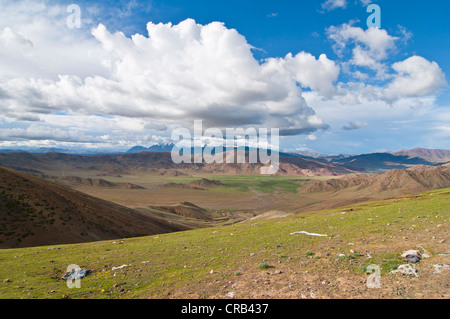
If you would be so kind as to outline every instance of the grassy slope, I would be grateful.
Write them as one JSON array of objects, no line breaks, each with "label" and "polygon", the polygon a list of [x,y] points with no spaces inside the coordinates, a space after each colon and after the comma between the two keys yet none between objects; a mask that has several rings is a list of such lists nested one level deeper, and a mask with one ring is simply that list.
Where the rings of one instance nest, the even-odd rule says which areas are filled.
[{"label": "grassy slope", "polygon": [[[439,263],[450,263],[448,257],[439,254],[449,253],[449,247],[447,242],[450,210],[450,188],[398,199],[366,203],[344,208],[298,215],[285,218],[243,223],[227,226],[130,239],[92,243],[5,250],[0,250],[0,298],[60,298],[64,296],[77,298],[224,298],[227,292],[235,291],[237,298],[297,298],[301,297],[330,298],[355,298],[362,297],[387,298],[402,297],[449,298],[448,286],[450,270],[442,270],[443,274],[433,274],[433,265]],[[416,266],[419,272],[419,278],[390,274],[389,272],[403,262],[399,256],[404,250],[413,249],[418,245],[422,246],[431,256]],[[93,271],[82,281],[80,289],[69,289],[61,278],[69,264],[77,264]],[[381,266],[382,289],[367,289],[365,282],[368,276],[363,269],[372,263]],[[302,234],[289,235],[297,230],[329,235],[327,237],[315,237]],[[264,261],[272,268],[259,269],[258,265]],[[113,266],[129,265],[121,270],[112,271]]]}]

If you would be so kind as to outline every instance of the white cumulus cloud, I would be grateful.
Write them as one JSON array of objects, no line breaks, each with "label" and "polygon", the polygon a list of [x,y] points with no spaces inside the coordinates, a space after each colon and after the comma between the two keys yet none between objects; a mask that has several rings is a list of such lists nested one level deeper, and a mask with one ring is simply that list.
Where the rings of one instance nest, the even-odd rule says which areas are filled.
[{"label": "white cumulus cloud", "polygon": [[383,78],[387,69],[387,67],[384,61],[388,56],[389,52],[395,49],[395,41],[399,39],[388,34],[386,30],[377,28],[369,28],[365,30],[360,27],[356,27],[349,24],[345,24],[338,26],[332,26],[327,29],[327,36],[335,43],[333,47],[336,53],[342,57],[347,49],[353,46],[352,57],[349,62],[358,67],[365,67],[376,71],[378,77]]},{"label": "white cumulus cloud", "polygon": [[393,81],[382,92],[382,97],[387,100],[390,101],[397,99],[400,97],[417,97],[430,95],[438,91],[443,86],[447,84],[444,73],[436,62],[431,62],[424,58],[419,56],[413,56],[403,61],[394,63],[392,67],[396,72]]},{"label": "white cumulus cloud", "polygon": [[347,0],[328,0],[321,4],[323,9],[330,11],[339,8],[343,8],[344,10],[347,6]]},{"label": "white cumulus cloud", "polygon": [[[153,127],[161,128],[171,124],[187,125],[192,124],[194,119],[203,119],[207,125],[221,127],[232,126],[255,126],[278,127],[283,134],[292,135],[328,128],[304,101],[299,84],[303,87],[318,91],[329,98],[334,92],[333,82],[337,80],[340,68],[323,54],[317,59],[309,53],[301,52],[295,55],[289,54],[284,58],[270,58],[260,63],[252,56],[252,47],[241,34],[219,22],[200,25],[190,18],[176,25],[147,23],[147,35],[135,34],[129,38],[120,32],[112,33],[102,24],[92,29],[92,36],[97,41],[95,46],[90,38],[80,44],[79,50],[101,51],[98,69],[107,69],[106,73],[85,76],[69,68],[67,73],[59,72],[56,77],[30,77],[24,72],[5,78],[1,82],[3,103],[1,107],[6,114],[16,112],[47,113],[57,110],[80,114],[104,114],[114,116],[145,118],[154,123]],[[23,42],[21,38],[8,29],[3,33],[12,34]],[[39,37],[32,41],[39,43]]]}]

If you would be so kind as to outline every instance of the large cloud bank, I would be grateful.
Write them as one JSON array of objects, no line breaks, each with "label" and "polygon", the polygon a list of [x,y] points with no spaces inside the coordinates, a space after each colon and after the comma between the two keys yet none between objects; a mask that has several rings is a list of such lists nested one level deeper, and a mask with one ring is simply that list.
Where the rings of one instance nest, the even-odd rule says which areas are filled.
[{"label": "large cloud bank", "polygon": [[[328,128],[325,124],[305,102],[302,96],[302,87],[319,91],[325,96],[331,96],[335,90],[333,84],[337,79],[341,69],[323,54],[317,58],[308,53],[289,54],[284,58],[271,58],[261,62],[256,60],[252,53],[252,47],[241,34],[219,22],[201,25],[190,18],[176,25],[147,23],[147,35],[136,34],[128,38],[121,32],[112,33],[102,24],[91,29],[92,37],[78,40],[77,54],[68,51],[67,68],[59,61],[63,58],[57,54],[55,58],[56,67],[44,68],[52,64],[42,60],[46,52],[52,60],[52,52],[39,51],[40,37],[28,38],[21,32],[5,26],[0,32],[0,45],[6,54],[0,57],[2,64],[9,65],[0,75],[0,94],[2,114],[16,119],[26,114],[44,114],[59,111],[74,114],[99,114],[144,119],[153,127],[164,127],[168,125],[191,125],[194,119],[202,119],[207,125],[221,127],[251,126],[278,127],[284,135],[298,134]],[[78,73],[73,64],[77,59],[83,61]],[[93,75],[86,75],[89,66],[93,66]],[[66,37],[69,30],[57,36]]]},{"label": "large cloud bank", "polygon": [[[69,29],[66,24],[67,13],[65,6],[25,0],[0,4],[0,141],[40,141],[125,145],[158,141],[160,133],[178,126],[191,127],[195,119],[202,119],[207,127],[256,127],[279,128],[282,135],[307,134],[328,129],[330,125],[317,113],[317,107],[326,104],[335,118],[342,118],[341,129],[355,130],[369,125],[370,111],[358,118],[353,118],[354,112],[343,115],[340,106],[349,105],[356,107],[362,103],[383,103],[391,105],[406,100],[411,101],[435,95],[446,83],[445,76],[437,63],[415,55],[400,61],[391,61],[390,54],[396,51],[399,37],[392,36],[382,29],[371,28],[367,30],[348,24],[326,28],[326,34],[340,60],[333,61],[324,54],[314,56],[307,52],[290,53],[283,57],[274,57],[259,61],[253,55],[253,48],[243,35],[219,22],[202,25],[189,18],[175,25],[148,22],[145,33],[128,37],[124,33],[111,31],[105,25],[92,23],[89,7],[84,13],[82,29]],[[328,9],[345,8],[346,1],[326,1]],[[342,82],[342,74],[347,80]]]}]

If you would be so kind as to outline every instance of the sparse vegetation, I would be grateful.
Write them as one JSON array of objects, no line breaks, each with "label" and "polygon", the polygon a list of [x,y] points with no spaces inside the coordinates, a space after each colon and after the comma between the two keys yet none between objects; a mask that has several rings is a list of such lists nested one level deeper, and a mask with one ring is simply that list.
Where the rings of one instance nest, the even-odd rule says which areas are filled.
[{"label": "sparse vegetation", "polygon": [[259,269],[268,269],[270,266],[265,262],[261,262],[263,263],[259,263],[258,266]]},{"label": "sparse vegetation", "polygon": [[[80,244],[0,250],[0,278],[10,278],[12,282],[22,282],[25,278],[24,289],[11,289],[8,285],[0,283],[0,298],[60,298],[64,295],[73,298],[178,298],[194,293],[203,298],[223,296],[223,286],[239,282],[235,288],[238,297],[257,297],[269,291],[277,292],[278,297],[296,297],[310,288],[321,297],[353,297],[357,296],[376,297],[398,296],[398,291],[402,291],[402,296],[413,298],[423,294],[429,297],[440,296],[446,291],[441,277],[433,273],[432,264],[442,262],[438,254],[446,252],[446,242],[439,242],[446,237],[446,228],[449,224],[450,205],[449,188],[415,196],[411,199],[391,200],[358,204],[342,208],[296,215],[281,219],[263,220],[219,227],[127,239],[122,242],[112,240]],[[400,255],[404,250],[413,248],[417,245],[422,245],[433,255],[416,266],[429,279],[412,281],[406,276],[395,276],[389,272],[404,262]],[[69,290],[61,278],[69,263],[76,263],[92,271],[82,282],[82,288]],[[366,271],[369,265],[380,265],[383,284],[383,289],[366,289],[365,282],[369,275]],[[320,233],[327,233],[329,237],[319,237],[289,234],[299,230]],[[400,208],[403,217],[394,225],[391,220],[396,217]],[[267,275],[270,264],[279,275]],[[112,267],[124,264],[129,266],[113,272]],[[255,265],[254,253],[265,262]],[[288,287],[288,282],[293,286],[292,290],[285,288],[278,290],[274,287]],[[344,259],[336,258],[339,254],[345,255]],[[214,269],[213,275],[204,269]],[[267,282],[264,277],[274,278]],[[314,257],[305,259],[305,254]],[[11,236],[15,234],[2,230]],[[384,232],[372,232],[379,229]]]}]

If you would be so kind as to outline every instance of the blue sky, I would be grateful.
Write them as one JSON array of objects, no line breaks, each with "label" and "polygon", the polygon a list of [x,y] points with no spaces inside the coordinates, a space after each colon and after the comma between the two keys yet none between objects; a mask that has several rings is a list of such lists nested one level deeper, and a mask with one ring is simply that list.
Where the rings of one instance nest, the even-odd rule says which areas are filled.
[{"label": "blue sky", "polygon": [[[278,127],[282,131],[281,146],[282,150],[330,153],[362,153],[420,147],[450,149],[450,93],[447,76],[450,72],[450,27],[447,17],[450,7],[449,1],[405,1],[373,0],[259,1],[35,1],[20,0],[14,2],[0,0],[0,148],[23,147],[51,147],[113,149],[123,150],[135,145],[149,146],[156,143],[170,142],[170,131],[178,127],[191,127],[195,119],[203,119],[206,125],[216,127]],[[381,10],[381,29],[368,29],[366,7],[371,3],[378,4]],[[81,28],[68,28],[66,21],[71,14],[65,10],[72,3],[81,8]]]},{"label": "blue sky", "polygon": [[[129,17],[120,21],[109,7],[114,6],[126,11],[131,1],[101,1],[107,18],[99,16],[97,22],[106,24],[113,30],[123,31],[129,36],[135,33],[146,33],[145,26],[148,21],[177,24],[190,17],[200,24],[207,24],[213,21],[223,21],[228,28],[235,28],[254,46],[262,49],[268,53],[259,55],[261,57],[285,56],[288,52],[297,52],[305,50],[316,56],[325,53],[331,57],[335,55],[324,34],[325,29],[331,25],[338,25],[354,20],[359,20],[358,25],[366,28],[365,23],[369,15],[366,11],[367,6],[359,0],[347,0],[347,7],[327,11],[321,7],[325,0],[300,1],[236,0],[206,1],[199,0],[195,1],[135,1],[136,5],[131,7]],[[443,70],[450,68],[450,60],[445,58],[450,55],[450,42],[443,40],[450,38],[450,31],[448,19],[448,11],[450,4],[445,0],[436,0],[431,3],[421,0],[375,1],[371,3],[379,4],[382,11],[382,28],[394,34],[398,32],[399,24],[414,34],[410,44],[404,53],[419,54],[425,58],[439,60]],[[80,5],[90,5],[93,1],[79,1]]]}]

